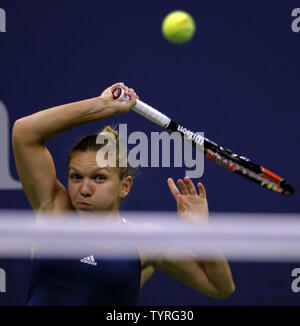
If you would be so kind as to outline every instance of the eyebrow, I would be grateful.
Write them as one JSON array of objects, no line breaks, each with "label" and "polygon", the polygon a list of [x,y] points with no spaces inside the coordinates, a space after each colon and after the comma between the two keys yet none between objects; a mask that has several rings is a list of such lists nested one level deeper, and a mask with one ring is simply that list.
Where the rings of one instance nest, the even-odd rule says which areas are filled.
[{"label": "eyebrow", "polygon": [[[109,172],[107,168],[105,167],[103,168],[96,168],[95,170],[91,171],[91,175],[92,174],[99,171],[103,170],[107,170],[105,171]],[[74,167],[71,167],[70,165],[69,170],[70,171],[72,169],[79,173],[81,172]]]}]

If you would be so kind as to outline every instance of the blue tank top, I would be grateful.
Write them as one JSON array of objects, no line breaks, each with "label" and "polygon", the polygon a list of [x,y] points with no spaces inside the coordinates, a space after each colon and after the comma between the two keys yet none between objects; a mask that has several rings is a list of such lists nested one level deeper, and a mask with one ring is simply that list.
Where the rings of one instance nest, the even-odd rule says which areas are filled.
[{"label": "blue tank top", "polygon": [[91,306],[89,305],[111,306],[136,305],[139,295],[141,271],[141,264],[140,259],[118,259],[112,259],[102,258],[92,253],[88,253],[83,257],[78,257],[78,259],[34,259],[31,263],[30,287],[28,293],[28,305],[33,306],[56,305],[54,306],[66,305],[71,306],[76,305]]}]

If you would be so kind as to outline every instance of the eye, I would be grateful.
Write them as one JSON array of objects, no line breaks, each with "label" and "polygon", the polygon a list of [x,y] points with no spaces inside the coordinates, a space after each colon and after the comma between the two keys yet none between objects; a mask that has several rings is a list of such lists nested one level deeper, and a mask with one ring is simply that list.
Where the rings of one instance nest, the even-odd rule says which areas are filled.
[{"label": "eye", "polygon": [[70,179],[75,180],[77,180],[81,178],[82,177],[78,174],[70,174],[69,178],[70,176]]},{"label": "eye", "polygon": [[95,175],[94,178],[96,181],[104,181],[106,178],[106,176],[102,175]]}]

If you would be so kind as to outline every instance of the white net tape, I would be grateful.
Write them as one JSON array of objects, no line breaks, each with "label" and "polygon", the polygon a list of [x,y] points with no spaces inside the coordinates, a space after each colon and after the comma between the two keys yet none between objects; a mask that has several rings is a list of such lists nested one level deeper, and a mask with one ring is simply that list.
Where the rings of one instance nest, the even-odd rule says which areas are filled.
[{"label": "white net tape", "polygon": [[136,257],[138,247],[140,254],[152,256],[164,256],[181,259],[190,257],[189,254],[212,259],[216,258],[223,253],[227,259],[241,261],[277,261],[281,262],[300,261],[300,214],[246,214],[242,213],[212,214],[209,219],[209,226],[204,222],[192,222],[182,221],[176,214],[155,212],[127,212],[121,214],[129,223],[111,222],[99,214],[83,219],[73,214],[54,214],[50,215],[40,214],[37,222],[35,214],[25,211],[1,211],[0,216],[0,258],[23,257],[29,257],[31,252],[41,257],[70,258],[90,253],[111,257]]}]

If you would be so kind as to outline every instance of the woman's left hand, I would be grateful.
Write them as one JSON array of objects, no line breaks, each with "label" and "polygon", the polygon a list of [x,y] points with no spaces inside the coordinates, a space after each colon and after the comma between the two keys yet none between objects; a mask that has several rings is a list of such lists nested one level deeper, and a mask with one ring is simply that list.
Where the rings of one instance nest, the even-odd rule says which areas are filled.
[{"label": "woman's left hand", "polygon": [[178,215],[186,220],[197,221],[207,221],[209,215],[208,206],[205,189],[202,183],[198,182],[197,184],[199,191],[199,195],[193,183],[190,178],[186,177],[185,176],[184,180],[180,179],[177,180],[178,189],[172,178],[168,178],[167,182],[171,192],[175,199],[177,203],[177,211]]}]

